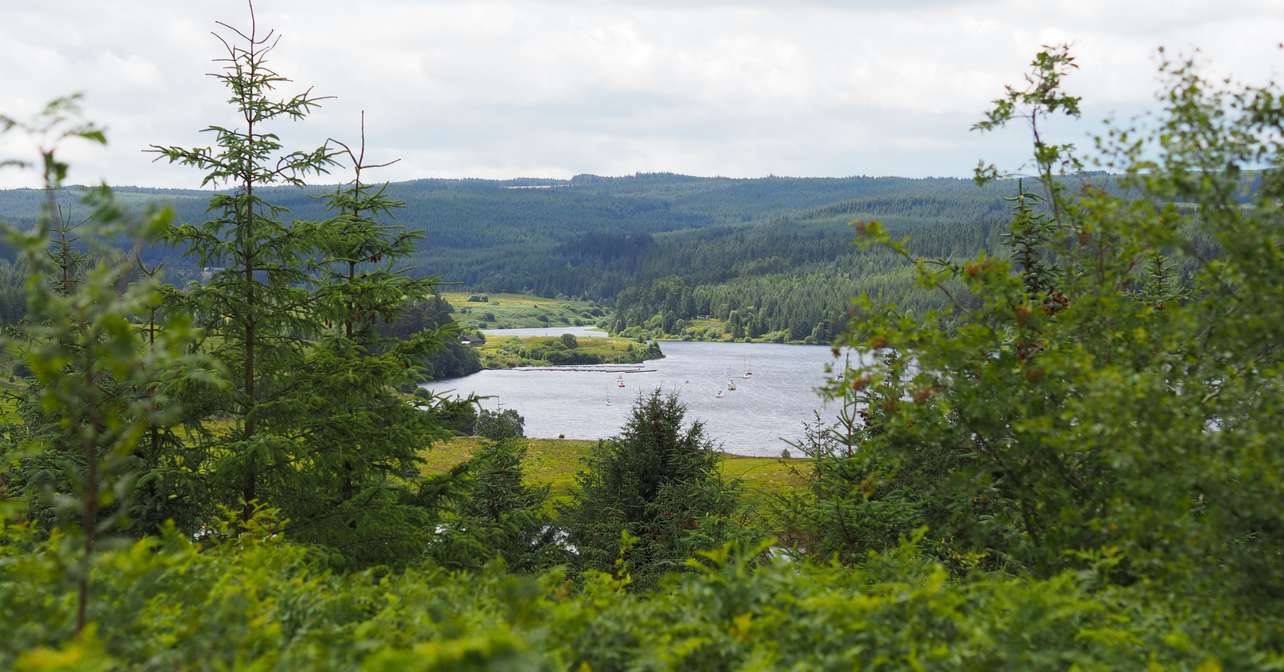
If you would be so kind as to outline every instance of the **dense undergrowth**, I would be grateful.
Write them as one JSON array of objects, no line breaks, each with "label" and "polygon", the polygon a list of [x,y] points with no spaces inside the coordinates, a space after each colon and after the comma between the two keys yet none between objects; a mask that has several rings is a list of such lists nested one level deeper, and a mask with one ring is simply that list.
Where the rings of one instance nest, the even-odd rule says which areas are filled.
[{"label": "dense undergrowth", "polygon": [[692,558],[689,570],[642,594],[630,589],[627,568],[613,574],[592,572],[574,582],[562,571],[515,575],[496,562],[481,570],[462,572],[430,567],[338,573],[323,568],[307,548],[286,541],[270,512],[261,512],[247,527],[231,521],[198,544],[174,530],[101,555],[96,561],[98,592],[90,617],[98,625],[73,638],[71,587],[52,558],[60,538],[38,543],[20,529],[7,528],[0,596],[8,635],[0,646],[0,664],[18,669],[228,669],[243,668],[416,670],[831,669],[1138,669],[1148,665],[1216,669],[1215,659],[1231,662],[1225,669],[1256,669],[1266,661],[1235,642],[1243,636],[1219,626],[1214,613],[1185,614],[1139,589],[1108,586],[1109,557],[1095,567],[1035,581],[991,574],[957,578],[922,556],[911,541],[850,566],[762,560],[759,547],[728,546]]}]

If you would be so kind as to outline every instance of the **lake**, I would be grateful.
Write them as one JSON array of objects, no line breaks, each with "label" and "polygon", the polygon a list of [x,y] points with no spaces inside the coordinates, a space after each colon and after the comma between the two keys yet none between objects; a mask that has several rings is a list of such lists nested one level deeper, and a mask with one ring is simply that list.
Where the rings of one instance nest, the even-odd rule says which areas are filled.
[{"label": "lake", "polygon": [[[636,365],[589,367],[593,370],[486,370],[466,377],[427,383],[422,386],[435,393],[474,394],[492,397],[482,402],[486,409],[515,409],[524,417],[527,437],[544,438],[597,439],[615,435],[627,418],[634,399],[657,388],[677,392],[688,407],[688,420],[703,420],[709,436],[728,453],[763,456],[778,455],[788,447],[783,439],[801,439],[803,421],[812,421],[816,410],[829,417],[837,414],[837,402],[826,403],[816,391],[825,381],[825,365],[835,361],[828,346],[662,341],[665,358]],[[494,334],[552,335],[575,330],[551,328],[540,334],[524,334],[529,330],[494,330]],[[737,390],[727,390],[729,378],[735,381]],[[752,370],[752,378],[743,378],[747,366]],[[626,368],[642,371],[622,373]]]}]

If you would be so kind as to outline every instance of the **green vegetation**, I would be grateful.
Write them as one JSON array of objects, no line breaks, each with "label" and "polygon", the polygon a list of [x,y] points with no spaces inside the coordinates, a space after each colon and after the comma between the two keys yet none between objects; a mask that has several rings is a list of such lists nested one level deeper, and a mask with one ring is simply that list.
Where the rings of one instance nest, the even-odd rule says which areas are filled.
[{"label": "green vegetation", "polygon": [[[419,180],[388,185],[386,196],[406,203],[396,216],[410,231],[431,231],[431,241],[408,259],[408,266],[467,288],[446,293],[464,329],[602,324],[617,333],[631,327],[640,332],[681,337],[692,322],[713,317],[728,328],[721,333],[744,339],[827,342],[841,332],[848,298],[864,291],[925,310],[943,306],[938,296],[917,286],[911,272],[885,252],[853,248],[852,217],[878,218],[897,235],[911,236],[912,251],[925,256],[963,258],[979,249],[999,250],[1006,212],[1004,198],[1016,192],[1015,181],[1000,181],[979,189],[968,180],[880,178],[750,179],[703,178],[666,174],[647,174],[628,177],[572,180],[557,189],[510,189],[514,181]],[[171,204],[179,221],[199,221],[210,192],[124,189],[121,196],[138,207],[148,203]],[[299,219],[324,219],[321,198],[330,191],[323,187],[261,190]],[[148,246],[142,254],[149,263],[164,263],[174,279],[199,278],[200,264],[175,257],[171,249]],[[0,191],[0,215],[21,224],[40,200],[28,190]],[[80,192],[71,188],[59,195],[66,212],[82,215],[76,202]],[[468,302],[468,297],[485,295],[489,302]]]},{"label": "green vegetation", "polygon": [[439,294],[432,295],[406,302],[394,315],[379,320],[377,328],[381,336],[392,339],[405,339],[426,331],[441,335],[439,346],[425,352],[420,361],[424,381],[461,377],[481,370],[482,366],[477,352],[471,343],[484,341],[484,336],[477,332],[467,333],[459,329],[453,306]]},{"label": "green vegetation", "polygon": [[473,430],[474,435],[495,441],[500,441],[524,437],[524,418],[513,409],[507,409],[500,411],[494,411],[487,409],[480,409],[475,420]]},{"label": "green vegetation", "polygon": [[[566,298],[547,298],[526,294],[503,293],[491,294],[479,294],[471,292],[445,292],[441,295],[455,310],[455,320],[466,329],[529,328],[569,326],[596,326],[608,312],[593,302]],[[486,298],[485,302],[473,300],[481,297]]]},{"label": "green vegetation", "polygon": [[430,548],[429,555],[443,567],[479,569],[498,556],[514,571],[529,571],[560,562],[565,554],[558,541],[548,505],[549,485],[531,485],[524,482],[523,469],[527,448],[519,439],[510,436],[491,440],[479,446],[466,462],[453,468],[450,473],[428,483],[435,504],[444,514],[438,533],[439,541]]},{"label": "green vegetation", "polygon": [[[1190,62],[1165,63],[1163,106],[1146,129],[1109,129],[1096,143],[1116,177],[1097,185],[1070,145],[1051,143],[1044,120],[1080,110],[1061,85],[1076,65],[1064,48],[1039,53],[1023,85],[1007,88],[977,129],[1028,124],[1036,176],[1013,183],[1006,227],[904,241],[890,205],[884,221],[857,221],[863,276],[793,285],[767,262],[724,272],[698,255],[763,245],[786,263],[820,247],[753,227],[751,210],[773,218],[861,182],[873,198],[900,181],[719,182],[743,199],[711,203],[709,185],[673,176],[571,182],[633,204],[585,198],[586,217],[554,221],[557,209],[535,210],[521,247],[554,254],[527,267],[501,255],[459,254],[456,262],[492,282],[541,289],[577,282],[588,296],[625,277],[638,281],[632,299],[619,287],[624,326],[671,330],[691,310],[752,338],[813,323],[805,339],[841,327],[840,343],[862,354],[830,392],[844,403],[840,421],[810,426],[798,462],[725,458],[674,396],[642,396],[618,434],[602,442],[520,441],[521,417],[399,391],[420,379],[419,365],[460,336],[429,281],[406,272],[414,235],[388,223],[401,197],[368,181],[363,150],[332,141],[298,152],[279,146],[279,123],[305,119],[319,99],[275,92],[287,84],[264,60],[277,43],[256,27],[223,36],[221,71],[238,124],[212,128],[216,148],[157,147],[161,157],[200,168],[218,191],[195,219],[160,208],[144,216],[105,187],[87,192],[81,220],[60,215],[63,143],[106,140],[101,129],[80,120],[75,98],[56,100],[31,122],[0,117],[0,130],[36,137],[38,161],[0,161],[2,168],[34,168],[44,183],[29,221],[3,227],[26,306],[4,339],[15,366],[0,448],[0,668],[21,670],[200,669],[536,670],[729,669],[1281,669],[1284,661],[1284,177],[1284,94],[1200,77]],[[807,302],[875,277],[907,279],[913,290],[863,291],[840,326]],[[168,285],[144,255],[165,245],[211,269],[204,281]],[[354,173],[308,216],[284,208],[309,194],[300,176],[343,165]],[[675,220],[728,246],[678,245]],[[593,347],[588,339],[553,338],[539,346],[570,354]],[[997,168],[981,165],[978,204],[995,196]],[[612,239],[592,227],[623,219],[643,230]],[[603,259],[595,276],[564,262],[575,256]],[[491,438],[444,440],[461,425]],[[665,258],[690,266],[687,279],[673,280]],[[553,201],[581,199],[571,187],[538,196]],[[713,233],[741,217],[745,236]],[[878,212],[870,201],[831,213]],[[927,213],[931,200],[902,204]]]},{"label": "green vegetation", "polygon": [[737,507],[738,485],[721,477],[718,455],[699,420],[684,427],[685,409],[675,395],[663,396],[659,390],[639,400],[619,436],[595,444],[584,460],[569,501],[558,508],[558,518],[576,552],[574,562],[578,568],[628,574],[631,580],[648,587],[665,573],[682,569],[686,560],[702,550],[712,549],[741,532],[751,540],[754,533],[734,527],[731,518]]},{"label": "green vegetation", "polygon": [[[1245,668],[1279,665],[1284,615],[1276,598],[1284,588],[1281,521],[1284,372],[1279,345],[1284,334],[1280,195],[1284,189],[1276,163],[1246,191],[1241,165],[1279,160],[1282,138],[1272,127],[1284,116],[1284,97],[1270,89],[1223,89],[1201,78],[1189,62],[1164,65],[1169,85],[1158,127],[1146,135],[1115,128],[1098,141],[1136,196],[1126,200],[1086,183],[1072,190],[1055,175],[1079,165],[1073,146],[1034,139],[1035,191],[1017,195],[1007,235],[1015,252],[1009,259],[982,254],[964,263],[916,263],[919,281],[951,298],[961,286],[977,299],[974,306],[919,315],[869,297],[859,299],[844,342],[869,358],[846,376],[847,421],[834,431],[814,432],[807,451],[815,458],[810,495],[796,502],[801,549],[854,560],[892,545],[906,528],[922,529],[921,548],[959,576],[984,570],[1040,579],[1095,567],[1105,587],[1137,589],[1160,610],[1187,611],[1182,623]],[[1075,66],[1066,50],[1040,53],[1024,89],[1010,88],[978,128],[989,131],[1017,121],[1034,131],[1037,121],[1058,114],[1077,116],[1079,100],[1061,91],[1061,81]],[[905,247],[876,222],[859,224],[865,239],[909,260]],[[1169,269],[1190,265],[1192,274],[1177,278]],[[991,179],[997,170],[982,166],[977,179]]]},{"label": "green vegetation", "polygon": [[[235,127],[213,127],[217,148],[154,146],[158,158],[203,171],[205,184],[230,185],[232,191],[211,197],[210,220],[171,227],[164,235],[207,268],[220,264],[206,281],[174,290],[163,310],[194,315],[208,339],[199,344],[229,372],[225,389],[205,394],[200,414],[186,420],[194,428],[213,418],[231,420],[231,431],[198,433],[188,447],[207,460],[185,464],[184,477],[208,483],[212,501],[240,507],[242,521],[250,520],[258,506],[271,506],[285,515],[292,538],[328,549],[349,564],[391,563],[424,547],[432,514],[413,500],[415,492],[399,476],[413,472],[419,453],[443,433],[436,418],[407,403],[397,389],[418,382],[415,367],[427,351],[455,333],[449,326],[400,338],[385,338],[378,325],[412,302],[427,300],[435,281],[409,277],[403,262],[419,237],[381,219],[402,205],[367,178],[364,122],[357,148],[332,140],[313,148],[294,150],[283,147],[276,130],[284,123],[306,119],[322,100],[309,90],[281,97],[277,89],[288,81],[267,62],[274,44],[252,19],[249,33],[230,29],[216,79],[229,90]],[[343,166],[351,168],[352,179],[326,196],[327,217],[319,220],[286,220],[284,208],[266,199],[263,188],[275,184],[301,186],[305,177]]]},{"label": "green vegetation", "polygon": [[[723,669],[755,664],[777,669],[892,669],[917,665],[925,669],[1136,669],[1217,668],[1218,643],[1189,638],[1175,627],[1191,621],[1158,605],[1140,611],[1127,592],[1095,588],[1100,573],[1089,571],[1021,582],[997,575],[959,582],[917,556],[912,542],[855,566],[750,562],[755,547],[703,554],[662,590],[641,594],[627,590],[628,578],[593,572],[575,589],[563,573],[513,574],[497,563],[475,572],[425,565],[400,572],[337,573],[318,564],[306,548],[284,542],[279,524],[262,514],[237,533],[231,523],[214,529],[221,535],[235,535],[235,543],[196,542],[172,531],[99,556],[98,596],[92,614],[101,625],[74,639],[57,625],[63,620],[61,606],[47,597],[67,590],[57,571],[42,561],[53,549],[9,532],[3,595],[9,634],[0,644],[0,660],[20,670],[79,670],[129,668],[237,667],[248,662],[289,669],[446,670],[617,670],[641,663],[657,669]],[[1222,659],[1242,670],[1266,665],[1249,650]]]},{"label": "green vegetation", "polygon": [[609,363],[636,363],[664,357],[658,342],[641,343],[634,339],[620,338],[586,338],[574,340],[574,345],[568,345],[564,335],[557,337],[552,336],[542,337],[490,336],[485,343],[477,347],[483,367],[488,369],[511,368],[518,366],[585,365]]}]

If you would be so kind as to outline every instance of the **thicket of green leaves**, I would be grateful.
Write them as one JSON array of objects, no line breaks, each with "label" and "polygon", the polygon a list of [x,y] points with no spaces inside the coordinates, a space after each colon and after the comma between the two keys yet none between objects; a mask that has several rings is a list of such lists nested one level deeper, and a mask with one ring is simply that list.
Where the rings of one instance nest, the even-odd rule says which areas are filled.
[{"label": "thicket of green leaves", "polygon": [[[926,529],[921,546],[958,575],[983,570],[1043,578],[1104,562],[1108,584],[1137,588],[1155,602],[1176,604],[1207,641],[1227,640],[1249,666],[1278,667],[1284,639],[1284,521],[1280,517],[1284,461],[1284,312],[1284,236],[1279,165],[1284,99],[1274,87],[1236,87],[1204,80],[1190,61],[1165,62],[1163,108],[1152,128],[1108,128],[1097,148],[1131,194],[1122,198],[1085,181],[1071,184],[1056,177],[1080,166],[1074,147],[1040,138],[1038,125],[1054,114],[1077,116],[1079,100],[1062,92],[1061,81],[1076,65],[1064,49],[1040,53],[1025,86],[1010,88],[978,127],[981,131],[1020,121],[1034,133],[1035,191],[1014,198],[1008,257],[981,255],[967,262],[916,259],[918,280],[953,300],[961,286],[979,303],[919,315],[865,296],[857,301],[844,343],[856,351],[841,388],[849,422],[812,431],[813,497],[796,502],[797,549],[854,558],[886,546],[904,529]],[[876,222],[861,223],[864,240],[909,257],[904,245]],[[996,169],[982,165],[977,178],[991,179]],[[1173,271],[1182,265],[1195,270],[1184,280]]]},{"label": "thicket of green leaves", "polygon": [[242,667],[393,670],[858,669],[1135,669],[1150,664],[1193,668],[1212,656],[1229,653],[1223,643],[1185,634],[1187,616],[1141,600],[1133,590],[1102,586],[1101,572],[1086,570],[1038,581],[990,575],[959,582],[920,555],[912,543],[870,557],[857,566],[757,562],[757,548],[732,547],[693,558],[687,571],[642,594],[629,588],[628,577],[590,571],[577,585],[561,571],[519,575],[496,564],[466,572],[425,565],[395,573],[376,570],[338,574],[320,567],[305,548],[285,542],[272,517],[260,514],[248,526],[231,521],[199,543],[171,530],[97,558],[98,598],[91,606],[91,627],[77,639],[66,624],[67,601],[52,598],[72,589],[48,559],[54,551],[9,529],[1,552],[0,613],[8,635],[0,644],[0,663],[20,669],[224,669]]},{"label": "thicket of green leaves", "polygon": [[[364,151],[332,140],[303,152],[281,148],[271,123],[304,118],[319,98],[275,94],[287,82],[266,66],[274,37],[230,28],[222,76],[242,126],[212,128],[217,148],[158,147],[161,157],[203,169],[211,182],[230,185],[210,202],[209,220],[177,223],[166,209],[139,220],[106,187],[93,191],[83,225],[59,216],[57,197],[67,167],[56,154],[62,141],[106,141],[102,131],[78,120],[75,98],[55,101],[32,123],[0,117],[0,130],[33,134],[46,191],[33,226],[5,231],[25,276],[26,316],[6,344],[31,372],[10,386],[0,476],[0,667],[19,669],[979,669],[1280,669],[1284,664],[1284,524],[1280,511],[1284,241],[1279,164],[1284,98],[1274,89],[1209,84],[1188,63],[1168,66],[1163,112],[1154,128],[1107,130],[1099,148],[1130,192],[1084,182],[1074,148],[1034,135],[1034,175],[1013,201],[1000,255],[918,257],[881,222],[860,222],[864,241],[942,298],[936,311],[860,296],[840,342],[856,350],[835,393],[845,402],[841,422],[808,432],[809,488],[752,511],[718,471],[711,440],[674,397],[641,397],[621,433],[590,452],[567,502],[525,482],[512,416],[477,418],[494,440],[446,475],[421,476],[421,453],[466,412],[398,392],[449,329],[417,329],[431,283],[407,277],[398,263],[415,241],[384,219],[397,201],[364,179]],[[1063,49],[1040,53],[1024,86],[1009,88],[980,129],[1079,111],[1059,85],[1075,64]],[[320,220],[293,219],[261,188],[344,162],[355,171]],[[142,248],[161,237],[213,269],[207,282],[175,286],[140,261]]]}]

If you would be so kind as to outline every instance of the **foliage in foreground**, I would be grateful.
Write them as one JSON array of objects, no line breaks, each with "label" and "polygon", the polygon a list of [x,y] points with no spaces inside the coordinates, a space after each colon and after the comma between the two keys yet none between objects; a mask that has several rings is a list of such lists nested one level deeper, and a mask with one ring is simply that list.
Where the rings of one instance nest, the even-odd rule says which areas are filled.
[{"label": "foliage in foreground", "polygon": [[624,578],[590,571],[577,591],[560,571],[527,576],[511,574],[498,565],[465,574],[425,566],[396,574],[373,570],[338,575],[322,568],[306,548],[284,541],[270,512],[261,512],[240,534],[228,523],[197,544],[173,530],[97,556],[94,568],[100,594],[89,615],[98,626],[72,638],[74,610],[69,600],[49,597],[70,594],[49,542],[37,542],[21,528],[6,528],[0,551],[0,626],[8,634],[0,643],[0,666],[22,670],[226,668],[417,670],[832,669],[1136,669],[1151,663],[1193,668],[1214,656],[1245,670],[1262,661],[1252,653],[1188,629],[1201,624],[1125,589],[1101,587],[1098,569],[1059,574],[1040,581],[992,576],[960,581],[918,554],[913,542],[870,557],[856,567],[756,561],[761,548],[724,547],[700,555],[688,573],[666,580],[661,590],[639,593],[628,589]]},{"label": "foliage in foreground", "polygon": [[[1203,80],[1189,62],[1164,66],[1169,82],[1154,129],[1112,129],[1098,143],[1130,193],[1127,198],[1107,192],[1085,178],[1059,175],[1080,168],[1072,146],[1049,144],[1037,125],[1056,113],[1078,116],[1078,100],[1060,89],[1075,62],[1064,49],[1040,53],[1024,88],[1010,88],[979,129],[1021,121],[1033,131],[1037,191],[1014,194],[1008,258],[983,255],[967,262],[915,259],[919,281],[953,299],[963,287],[979,302],[974,308],[919,316],[864,296],[855,302],[846,344],[855,350],[841,390],[855,422],[814,439],[813,498],[799,501],[797,550],[856,560],[891,543],[902,530],[927,527],[924,547],[959,574],[979,568],[1045,578],[1083,566],[1088,557],[1113,557],[1109,581],[1187,597],[1192,607],[1234,624],[1244,638],[1276,654],[1284,648],[1284,331],[1284,177],[1279,168],[1284,98],[1273,85],[1236,87]],[[909,258],[904,246],[876,223],[859,223],[865,237]],[[995,169],[982,167],[979,178],[990,179]]]}]

